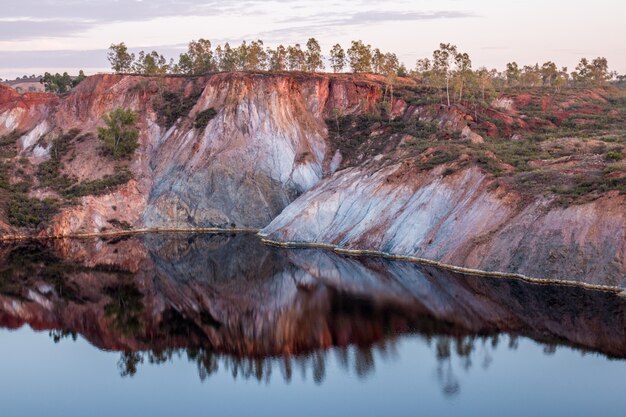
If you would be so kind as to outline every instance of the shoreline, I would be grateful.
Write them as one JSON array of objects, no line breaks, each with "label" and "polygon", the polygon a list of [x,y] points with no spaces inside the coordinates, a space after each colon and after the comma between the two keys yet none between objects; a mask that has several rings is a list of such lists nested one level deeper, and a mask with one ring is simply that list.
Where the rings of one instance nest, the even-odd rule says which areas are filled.
[{"label": "shoreline", "polygon": [[0,237],[0,242],[38,241],[72,239],[84,239],[102,237],[130,236],[146,234],[164,234],[168,233],[177,234],[189,233],[194,234],[253,234],[264,244],[276,247],[294,249],[320,249],[334,252],[340,255],[356,257],[377,257],[395,261],[408,262],[422,265],[431,266],[446,270],[464,274],[489,278],[517,279],[529,283],[539,285],[552,285],[580,287],[586,289],[613,293],[621,297],[626,297],[626,289],[609,285],[593,284],[583,282],[554,279],[546,279],[531,277],[521,274],[482,270],[457,266],[415,256],[393,254],[376,250],[360,249],[349,249],[326,243],[278,241],[273,240],[260,233],[260,229],[250,228],[233,228],[229,229],[217,228],[159,228],[155,229],[139,229],[123,231],[44,236],[31,236],[21,235]]}]

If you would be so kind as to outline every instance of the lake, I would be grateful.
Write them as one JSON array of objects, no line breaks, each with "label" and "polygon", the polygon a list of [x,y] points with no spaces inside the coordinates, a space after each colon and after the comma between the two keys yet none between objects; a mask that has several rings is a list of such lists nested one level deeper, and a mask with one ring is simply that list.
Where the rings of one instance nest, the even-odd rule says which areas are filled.
[{"label": "lake", "polygon": [[320,249],[283,249],[264,245],[252,234],[149,234],[130,236],[0,244],[0,398],[3,416],[196,416],[207,415],[230,416],[530,416],[626,416],[626,300],[614,292],[461,274],[428,266],[373,257],[348,257]]}]

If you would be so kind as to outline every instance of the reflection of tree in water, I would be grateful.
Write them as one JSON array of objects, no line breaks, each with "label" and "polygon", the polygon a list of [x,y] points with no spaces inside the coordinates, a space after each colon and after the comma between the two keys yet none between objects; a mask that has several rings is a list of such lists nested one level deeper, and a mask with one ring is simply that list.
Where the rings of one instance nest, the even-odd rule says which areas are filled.
[{"label": "reflection of tree in water", "polygon": [[[57,257],[50,247],[42,244],[25,243],[4,251],[4,261],[0,266],[0,295],[40,311],[40,300],[49,300],[55,308],[49,312],[49,325],[69,328],[49,332],[55,342],[81,334],[87,340],[104,349],[127,349],[120,357],[118,364],[122,376],[134,376],[142,365],[165,363],[177,358],[184,358],[196,365],[202,382],[218,372],[229,372],[234,378],[253,379],[267,383],[278,374],[287,384],[299,375],[320,385],[325,380],[330,360],[359,379],[369,378],[375,371],[377,363],[394,357],[398,335],[419,334],[430,346],[436,362],[435,374],[445,395],[456,396],[462,388],[458,373],[476,367],[489,368],[499,336],[467,336],[471,331],[450,317],[437,318],[425,307],[391,291],[387,294],[374,285],[371,292],[354,291],[349,284],[312,283],[303,278],[309,273],[269,249],[244,241],[229,247],[229,241],[204,238],[207,242],[187,239],[181,244],[177,238],[171,245],[161,246],[152,259],[161,275],[157,278],[135,275],[116,266],[97,263],[93,266],[77,265]],[[599,293],[582,293],[580,289],[522,288],[524,284],[502,281],[503,288],[493,294],[522,294],[517,302],[532,309],[511,312],[513,318],[531,313],[539,320],[549,321],[564,314],[577,318],[576,311],[563,307],[583,300],[586,311],[601,311],[608,302],[605,316],[596,315],[604,329],[623,328],[623,321],[613,319],[623,311],[622,305]],[[535,339],[567,344],[573,338],[555,337],[549,327],[535,329],[521,321],[521,327],[499,327],[500,323],[481,322],[471,328],[503,329],[513,328]],[[6,320],[14,326],[29,319],[9,315]],[[578,335],[579,325],[564,328],[564,335]],[[557,310],[549,301],[556,296],[563,298]],[[547,355],[553,353],[557,345],[549,344],[543,349]],[[519,342],[512,336],[508,346],[514,350]],[[295,276],[307,285],[298,281],[293,292],[289,289]],[[281,352],[293,352],[287,356],[275,356]],[[228,257],[233,253],[244,254],[239,257]],[[387,266],[375,264],[373,270]]]},{"label": "reflection of tree in water", "polygon": [[54,343],[58,343],[62,340],[66,338],[70,338],[74,341],[78,340],[77,339],[77,335],[76,333],[72,331],[60,330],[53,330],[49,332],[49,336],[53,339]]},{"label": "reflection of tree in water", "polygon": [[[176,349],[157,352],[153,351],[134,353],[125,352],[121,354],[118,364],[123,377],[135,375],[141,363],[162,364],[177,358],[185,358],[189,361],[196,364],[200,380],[204,381],[221,370],[231,374],[234,379],[256,380],[261,383],[271,383],[273,373],[278,373],[284,382],[290,383],[298,373],[303,381],[310,378],[318,385],[324,383],[328,363],[334,357],[336,364],[346,372],[354,375],[361,381],[374,374],[376,359],[385,361],[397,359],[397,338],[391,338],[368,346],[341,346],[326,350],[320,350],[307,354],[264,358],[258,357],[241,357],[218,353],[211,350],[200,348]],[[452,397],[460,393],[461,385],[457,376],[458,370],[469,371],[476,361],[482,369],[488,369],[493,359],[493,353],[499,345],[501,334],[486,336],[423,336],[426,342],[433,350],[436,360],[436,377],[445,396]],[[508,348],[513,350],[517,349],[517,337],[510,334]]]},{"label": "reflection of tree in water", "polygon": [[188,361],[196,364],[200,380],[204,381],[221,370],[230,373],[233,379],[255,380],[259,382],[270,383],[273,373],[279,372],[281,377],[285,382],[290,383],[293,379],[295,374],[299,374],[303,380],[310,378],[318,385],[324,382],[326,377],[327,363],[334,353],[339,364],[345,371],[353,373],[360,379],[364,379],[373,374],[375,362],[375,355],[388,348],[383,345],[394,344],[393,340],[372,346],[344,347],[321,351],[317,351],[307,354],[264,358],[260,357],[241,357],[218,353],[211,350],[200,348],[176,349],[157,352],[152,351],[144,352],[121,352],[118,364],[121,376],[134,376],[138,370],[138,365],[145,363],[157,365],[171,361],[177,358],[186,357]]},{"label": "reflection of tree in water", "polygon": [[[473,366],[474,360],[478,359],[482,369],[487,370],[493,361],[493,353],[499,345],[500,338],[500,334],[485,336],[466,336],[462,337],[440,336],[435,338],[434,343],[434,348],[436,353],[437,365],[436,374],[442,388],[444,395],[451,397],[459,394],[461,386],[455,372],[455,362],[458,362],[461,368],[465,371],[469,371]],[[515,351],[518,347],[518,337],[515,335],[509,335],[509,341],[508,348]]]},{"label": "reflection of tree in water", "polygon": [[122,377],[130,376],[134,376],[137,372],[139,364],[143,363],[143,355],[138,352],[122,352],[118,361],[118,366],[120,373]]}]

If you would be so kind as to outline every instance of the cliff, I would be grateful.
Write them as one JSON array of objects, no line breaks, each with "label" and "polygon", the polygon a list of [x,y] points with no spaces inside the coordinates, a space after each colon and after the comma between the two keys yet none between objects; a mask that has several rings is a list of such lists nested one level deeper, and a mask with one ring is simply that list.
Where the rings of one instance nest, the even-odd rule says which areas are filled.
[{"label": "cliff", "polygon": [[[391,104],[385,80],[376,76],[226,73],[199,77],[154,77],[102,75],[90,77],[63,98],[45,94],[18,94],[0,85],[0,148],[2,159],[0,195],[0,231],[4,237],[72,235],[147,229],[258,228],[264,237],[278,242],[323,243],[345,248],[373,250],[428,259],[456,266],[620,286],[626,274],[626,150],[624,97],[607,88],[558,92],[543,90],[505,94],[492,102],[462,101],[450,107],[440,105],[439,92],[403,79],[398,81]],[[96,131],[104,114],[120,106],[138,113],[139,148],[130,160],[116,161],[101,153]],[[199,124],[200,117],[212,108],[213,117]]]}]

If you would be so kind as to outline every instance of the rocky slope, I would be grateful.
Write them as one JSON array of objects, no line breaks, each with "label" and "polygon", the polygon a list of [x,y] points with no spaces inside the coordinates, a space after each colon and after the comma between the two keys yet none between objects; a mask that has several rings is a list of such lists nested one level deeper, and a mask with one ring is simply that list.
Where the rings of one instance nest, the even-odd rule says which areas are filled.
[{"label": "rocky slope", "polygon": [[562,207],[545,198],[524,201],[517,192],[503,189],[475,166],[446,176],[441,175],[442,167],[427,174],[408,171],[405,165],[397,165],[375,170],[352,168],[339,172],[298,199],[260,233],[265,237],[278,242],[310,242],[330,244],[347,249],[366,249],[439,261],[445,264],[495,272],[513,272],[539,278],[554,278],[615,286],[626,285],[626,198],[615,191],[590,203]]},{"label": "rocky slope", "polygon": [[[621,286],[626,275],[626,98],[611,89],[515,92],[504,94],[489,104],[478,100],[461,102],[449,107],[440,105],[440,92],[400,79],[393,102],[384,104],[385,80],[374,76],[232,73],[190,78],[105,75],[90,77],[63,98],[40,93],[20,95],[0,85],[0,231],[3,237],[65,235],[157,228],[263,228],[261,235],[278,242],[317,243],[420,257],[462,267]],[[132,108],[139,116],[140,146],[131,160],[115,161],[100,152],[96,131],[104,114],[117,107]],[[210,120],[198,121],[211,110]]]}]

